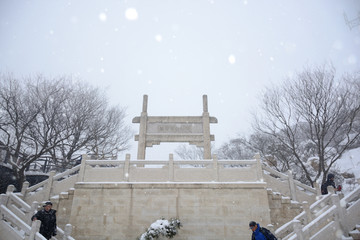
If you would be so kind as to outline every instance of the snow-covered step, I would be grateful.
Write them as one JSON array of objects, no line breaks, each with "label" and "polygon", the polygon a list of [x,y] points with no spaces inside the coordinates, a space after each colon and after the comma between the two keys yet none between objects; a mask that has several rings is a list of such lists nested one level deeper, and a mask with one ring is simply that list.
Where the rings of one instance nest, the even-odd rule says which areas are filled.
[{"label": "snow-covered step", "polygon": [[349,232],[349,235],[355,240],[360,240],[360,225],[357,224],[355,229]]}]

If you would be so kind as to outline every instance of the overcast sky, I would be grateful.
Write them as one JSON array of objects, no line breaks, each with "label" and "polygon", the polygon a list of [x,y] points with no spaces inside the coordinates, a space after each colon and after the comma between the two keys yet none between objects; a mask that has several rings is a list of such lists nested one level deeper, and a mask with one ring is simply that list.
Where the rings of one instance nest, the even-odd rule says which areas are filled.
[{"label": "overcast sky", "polygon": [[[140,115],[142,108],[142,95],[148,94],[148,115],[153,116],[198,116],[202,114],[202,94],[208,94],[210,115],[218,118],[218,124],[211,124],[211,131],[215,136],[216,147],[240,133],[249,133],[251,124],[250,111],[255,109],[264,87],[293,76],[305,66],[318,65],[331,61],[338,73],[360,71],[360,0],[306,0],[302,1],[280,0],[243,1],[237,0],[153,0],[124,1],[117,0],[92,1],[88,0],[66,1],[33,0],[29,1],[0,0],[0,71],[13,73],[18,76],[40,73],[49,76],[70,75],[106,89],[111,103],[127,107],[127,121],[137,133],[139,125],[131,123],[132,118]],[[163,144],[148,150],[149,158],[167,158],[169,145]],[[358,19],[358,25],[350,29],[345,20],[344,13],[350,21]],[[136,156],[137,142],[132,141],[132,159]]]}]

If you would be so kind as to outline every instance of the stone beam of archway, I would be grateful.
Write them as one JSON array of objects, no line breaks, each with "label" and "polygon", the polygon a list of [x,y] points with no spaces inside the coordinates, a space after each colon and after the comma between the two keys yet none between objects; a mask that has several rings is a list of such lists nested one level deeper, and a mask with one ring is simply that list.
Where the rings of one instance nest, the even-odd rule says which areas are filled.
[{"label": "stone beam of archway", "polygon": [[207,95],[203,95],[203,111],[202,116],[147,116],[148,95],[143,95],[143,108],[140,116],[133,118],[132,123],[140,123],[139,134],[135,136],[135,141],[138,141],[138,150],[137,159],[145,159],[146,147],[151,147],[154,145],[158,145],[162,142],[186,142],[204,148],[204,159],[211,159],[211,141],[215,140],[215,136],[210,134],[210,123],[218,123],[217,118],[209,116],[208,107]]}]

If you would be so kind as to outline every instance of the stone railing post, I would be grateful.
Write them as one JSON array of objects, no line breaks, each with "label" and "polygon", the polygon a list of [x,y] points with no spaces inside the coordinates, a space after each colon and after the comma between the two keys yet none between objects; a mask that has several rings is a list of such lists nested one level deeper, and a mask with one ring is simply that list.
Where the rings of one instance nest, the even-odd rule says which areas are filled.
[{"label": "stone railing post", "polygon": [[310,209],[310,205],[307,201],[303,201],[302,204],[303,209],[305,213],[306,220],[306,224],[309,224],[313,219],[312,214]]},{"label": "stone railing post", "polygon": [[316,190],[316,195],[319,196],[321,195],[321,188],[319,184],[320,183],[314,182],[314,187]]},{"label": "stone railing post", "polygon": [[330,186],[327,187],[328,193],[329,194],[335,194],[335,188],[334,187],[330,185]]},{"label": "stone railing post", "polygon": [[293,201],[297,201],[296,187],[295,184],[292,173],[289,169],[288,174],[288,178],[290,193],[291,198]]},{"label": "stone railing post", "polygon": [[70,224],[66,224],[64,231],[64,233],[63,240],[68,240],[68,237],[72,236],[71,235],[72,229],[72,225]]},{"label": "stone railing post", "polygon": [[9,194],[14,192],[15,190],[15,186],[13,185],[8,185],[6,192],[7,195],[9,195]]},{"label": "stone railing post", "polygon": [[6,195],[6,200],[4,197],[4,200],[1,200],[5,202],[4,205],[8,207],[9,204],[11,204],[10,194],[14,192],[15,190],[15,186],[13,185],[9,185],[7,186]]},{"label": "stone railing post", "polygon": [[216,154],[213,154],[213,170],[214,178],[213,178],[215,182],[219,182],[219,173],[218,158]]},{"label": "stone railing post", "polygon": [[302,228],[301,222],[298,220],[293,220],[293,227],[295,234],[296,232],[297,238],[295,239],[300,240],[305,240],[303,233]]},{"label": "stone railing post", "polygon": [[30,233],[28,238],[25,237],[25,239],[31,240],[35,240],[36,239],[35,236],[38,231],[39,233],[39,227],[40,229],[41,221],[39,220],[35,220],[37,221],[32,221]]},{"label": "stone railing post", "polygon": [[256,168],[257,180],[263,182],[263,178],[262,171],[261,161],[260,154],[258,153],[256,153],[254,157],[256,161]]},{"label": "stone railing post", "polygon": [[345,216],[344,207],[341,207],[340,203],[340,199],[338,195],[336,194],[332,194],[331,199],[332,200],[332,204],[336,206],[337,213],[337,217],[334,217],[337,219],[335,219],[337,223],[341,228],[341,230],[344,232],[342,233],[346,235],[350,232],[349,231],[347,223],[347,219]]},{"label": "stone railing post", "polygon": [[25,181],[22,186],[21,193],[23,201],[24,200],[26,196],[28,187],[29,187],[29,182],[27,181]]},{"label": "stone railing post", "polygon": [[168,177],[169,175],[168,180],[172,182],[174,181],[174,158],[172,153],[170,153],[169,156],[169,163],[168,172],[169,170]]},{"label": "stone railing post", "polygon": [[25,214],[26,221],[25,222],[29,225],[31,226],[32,224],[31,225],[31,221],[32,223],[31,218],[35,213],[38,209],[39,203],[36,201],[34,201],[31,205],[30,211]]},{"label": "stone railing post", "polygon": [[56,173],[55,171],[50,171],[49,173],[49,177],[46,184],[44,194],[44,199],[49,200],[50,200],[50,197],[52,192],[53,184],[53,180],[54,180],[53,178]]},{"label": "stone railing post", "polygon": [[4,205],[7,206],[7,204],[9,196],[6,194],[1,194],[0,197],[0,205]]},{"label": "stone railing post", "polygon": [[88,158],[89,157],[85,154],[83,154],[82,157],[81,164],[78,177],[77,181],[79,182],[83,182],[84,181],[85,173],[86,161]]},{"label": "stone railing post", "polygon": [[125,182],[129,182],[129,178],[130,164],[130,160],[131,156],[130,154],[126,154],[125,156],[124,171],[124,180]]},{"label": "stone railing post", "polygon": [[272,224],[268,224],[267,227],[268,230],[274,234],[274,226]]}]

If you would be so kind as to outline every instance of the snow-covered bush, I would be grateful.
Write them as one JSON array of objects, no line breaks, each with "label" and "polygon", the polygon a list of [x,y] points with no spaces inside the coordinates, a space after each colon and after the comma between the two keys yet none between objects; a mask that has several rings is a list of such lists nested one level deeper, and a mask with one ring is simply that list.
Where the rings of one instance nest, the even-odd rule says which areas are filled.
[{"label": "snow-covered bush", "polygon": [[177,233],[177,228],[179,228],[180,230],[181,225],[180,220],[179,220],[175,218],[171,218],[169,221],[163,218],[158,220],[157,220],[153,223],[150,226],[146,232],[142,234],[139,240],[150,240],[157,239],[161,236],[163,236],[167,238],[173,238]]}]

